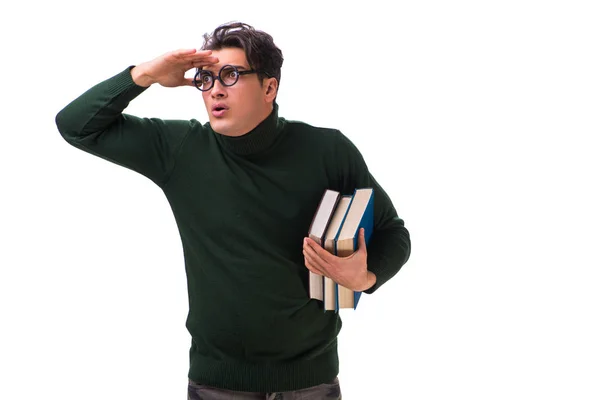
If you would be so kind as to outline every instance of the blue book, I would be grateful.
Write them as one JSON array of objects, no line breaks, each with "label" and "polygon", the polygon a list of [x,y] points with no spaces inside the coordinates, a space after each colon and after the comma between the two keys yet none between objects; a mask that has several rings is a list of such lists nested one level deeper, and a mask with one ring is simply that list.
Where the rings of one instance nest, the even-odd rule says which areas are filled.
[{"label": "blue book", "polygon": [[[347,212],[342,222],[342,225],[335,239],[335,254],[339,257],[346,257],[352,255],[358,248],[359,229],[365,228],[365,240],[368,246],[373,230],[374,210],[374,192],[372,188],[364,188],[362,189],[356,189],[353,195]],[[362,292],[356,292],[346,287],[336,284],[336,311],[342,308],[351,308],[356,309]]]}]

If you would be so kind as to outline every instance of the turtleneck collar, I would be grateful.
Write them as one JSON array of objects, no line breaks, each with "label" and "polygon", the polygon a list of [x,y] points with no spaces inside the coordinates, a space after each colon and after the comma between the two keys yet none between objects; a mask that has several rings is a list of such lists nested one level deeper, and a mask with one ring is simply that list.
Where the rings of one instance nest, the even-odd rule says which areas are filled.
[{"label": "turtleneck collar", "polygon": [[213,131],[221,145],[230,151],[241,156],[247,156],[257,154],[265,150],[271,146],[277,138],[281,129],[281,124],[278,124],[278,105],[274,102],[273,110],[269,116],[253,129],[249,132],[243,135],[235,137],[220,134]]}]

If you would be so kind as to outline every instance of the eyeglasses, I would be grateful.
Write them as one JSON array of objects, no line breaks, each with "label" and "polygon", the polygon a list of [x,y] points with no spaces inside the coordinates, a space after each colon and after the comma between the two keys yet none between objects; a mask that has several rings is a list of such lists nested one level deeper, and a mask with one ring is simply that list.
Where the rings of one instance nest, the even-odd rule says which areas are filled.
[{"label": "eyeglasses", "polygon": [[201,91],[207,91],[213,88],[215,79],[219,80],[222,85],[229,87],[235,85],[241,75],[256,73],[259,71],[251,70],[246,70],[240,71],[236,66],[230,65],[224,65],[219,71],[218,75],[215,77],[211,71],[205,70],[198,70],[193,80],[195,87]]}]

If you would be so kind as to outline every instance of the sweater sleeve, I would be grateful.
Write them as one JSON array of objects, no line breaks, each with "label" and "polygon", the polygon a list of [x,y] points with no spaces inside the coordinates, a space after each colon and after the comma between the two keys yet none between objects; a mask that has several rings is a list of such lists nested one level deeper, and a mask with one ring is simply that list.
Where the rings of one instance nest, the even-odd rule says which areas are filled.
[{"label": "sweater sleeve", "polygon": [[353,193],[355,188],[365,188],[370,187],[374,189],[374,223],[372,235],[369,243],[367,258],[368,269],[376,275],[376,284],[363,292],[369,294],[374,292],[395,275],[408,260],[411,252],[411,242],[409,233],[404,225],[404,221],[399,217],[391,200],[385,191],[370,173],[362,155],[353,143],[342,133],[340,137],[341,142],[338,146],[337,156],[340,167],[341,176],[339,178],[344,192],[348,194]]},{"label": "sweater sleeve", "polygon": [[84,151],[144,175],[160,186],[164,184],[173,168],[177,151],[190,129],[190,121],[170,121],[153,118],[140,118],[122,113],[129,103],[148,88],[136,85],[131,76],[131,66],[118,74],[92,87],[61,110],[56,117],[57,128],[64,139],[70,144]]}]

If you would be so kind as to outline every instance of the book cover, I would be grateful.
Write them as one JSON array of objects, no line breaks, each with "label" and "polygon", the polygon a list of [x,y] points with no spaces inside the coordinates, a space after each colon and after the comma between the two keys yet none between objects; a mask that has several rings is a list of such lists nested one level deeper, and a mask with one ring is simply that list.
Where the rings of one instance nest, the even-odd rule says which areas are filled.
[{"label": "book cover", "polygon": [[[373,230],[374,206],[374,192],[372,188],[364,188],[362,189],[356,189],[353,195],[347,212],[337,236],[335,240],[335,251],[337,256],[342,257],[347,257],[354,253],[358,248],[358,243],[359,229],[365,228],[365,241],[368,245]],[[336,310],[343,308],[356,308],[360,299],[362,292],[356,292],[342,286],[336,284],[337,299]]]}]

